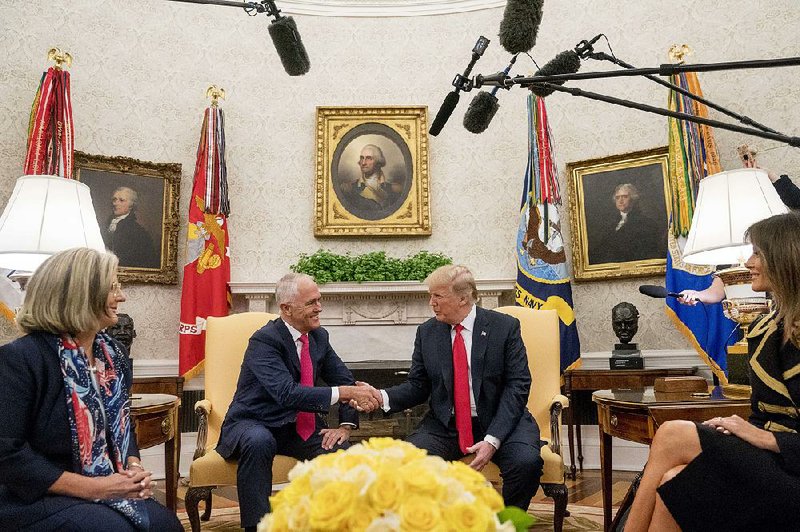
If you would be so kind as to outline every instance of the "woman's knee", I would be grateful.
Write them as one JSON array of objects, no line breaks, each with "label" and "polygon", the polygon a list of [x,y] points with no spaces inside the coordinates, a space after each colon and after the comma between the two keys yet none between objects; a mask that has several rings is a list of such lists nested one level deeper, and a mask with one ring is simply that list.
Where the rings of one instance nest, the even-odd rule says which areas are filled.
[{"label": "woman's knee", "polygon": [[652,448],[679,448],[684,445],[694,437],[696,439],[696,427],[693,422],[682,420],[672,420],[666,422],[659,427],[652,442]]},{"label": "woman's knee", "polygon": [[664,484],[670,481],[682,471],[686,466],[686,464],[682,464],[674,467],[670,469],[662,475],[662,477],[659,483],[659,486]]}]

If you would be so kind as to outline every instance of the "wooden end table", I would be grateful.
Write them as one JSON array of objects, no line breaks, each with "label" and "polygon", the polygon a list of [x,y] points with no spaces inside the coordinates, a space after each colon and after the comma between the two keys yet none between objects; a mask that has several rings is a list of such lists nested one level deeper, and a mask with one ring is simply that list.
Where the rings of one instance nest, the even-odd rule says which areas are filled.
[{"label": "wooden end table", "polygon": [[131,417],[137,438],[137,444],[140,449],[144,449],[165,443],[165,463],[166,505],[174,511],[177,506],[177,490],[179,470],[180,444],[180,437],[178,412],[180,404],[180,399],[174,395],[164,394],[140,394],[132,396]]},{"label": "wooden end table", "polygon": [[677,368],[618,370],[569,369],[564,372],[565,383],[564,392],[569,401],[567,421],[570,457],[570,476],[575,481],[577,474],[577,469],[575,463],[575,431],[577,431],[578,461],[581,473],[583,469],[583,464],[581,428],[580,422],[575,426],[575,415],[578,403],[573,396],[572,391],[590,391],[625,388],[636,389],[654,385],[655,379],[661,377],[687,376],[696,374],[697,367]]},{"label": "wooden end table", "polygon": [[[720,386],[709,388],[709,394],[702,396],[686,392],[672,393],[655,392],[652,387],[637,389],[601,390],[593,393],[592,398],[597,405],[600,436],[601,470],[601,478],[604,520],[604,531],[615,529],[616,522],[612,524],[611,512],[612,458],[612,438],[614,437],[649,445],[659,425],[668,420],[680,419],[701,422],[717,416],[729,416],[735,414],[747,419],[751,411],[749,394],[734,393],[726,394]],[[618,518],[632,501],[626,497],[617,513]]]}]

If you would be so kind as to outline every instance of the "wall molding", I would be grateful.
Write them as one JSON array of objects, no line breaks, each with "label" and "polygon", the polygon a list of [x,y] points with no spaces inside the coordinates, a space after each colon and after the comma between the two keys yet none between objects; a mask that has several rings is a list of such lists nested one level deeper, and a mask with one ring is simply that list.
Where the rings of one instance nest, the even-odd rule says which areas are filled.
[{"label": "wall molding", "polygon": [[502,7],[506,5],[506,0],[359,0],[283,0],[278,4],[283,13],[289,14],[335,17],[407,17],[454,14]]}]

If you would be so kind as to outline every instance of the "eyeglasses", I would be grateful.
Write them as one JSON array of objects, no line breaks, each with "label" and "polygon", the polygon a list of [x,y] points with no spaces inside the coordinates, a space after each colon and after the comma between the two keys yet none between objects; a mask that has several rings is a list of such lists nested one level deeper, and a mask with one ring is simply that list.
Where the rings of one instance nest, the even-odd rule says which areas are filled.
[{"label": "eyeglasses", "polygon": [[112,282],[110,293],[114,295],[115,297],[119,297],[122,293],[123,287],[121,283],[119,282],[114,282],[113,284]]}]

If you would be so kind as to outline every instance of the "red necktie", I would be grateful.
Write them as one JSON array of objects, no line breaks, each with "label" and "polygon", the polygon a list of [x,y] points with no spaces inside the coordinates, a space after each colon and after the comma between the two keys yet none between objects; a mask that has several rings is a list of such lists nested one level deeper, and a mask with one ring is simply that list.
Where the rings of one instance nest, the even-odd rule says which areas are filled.
[{"label": "red necktie", "polygon": [[[302,334],[299,338],[302,344],[300,354],[300,368],[301,370],[300,385],[313,387],[313,372],[310,354],[308,336],[307,334]],[[315,427],[315,414],[311,412],[298,412],[296,422],[296,427],[298,435],[305,441],[313,434]]]},{"label": "red necktie", "polygon": [[459,436],[459,445],[462,452],[466,454],[467,448],[473,446],[473,438],[471,422],[470,394],[469,383],[469,371],[465,344],[461,332],[464,328],[460,323],[455,328],[455,338],[453,344],[454,390],[454,409],[456,426]]}]

